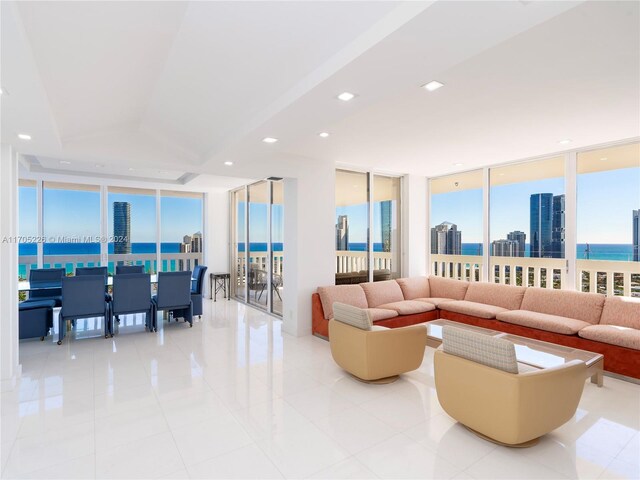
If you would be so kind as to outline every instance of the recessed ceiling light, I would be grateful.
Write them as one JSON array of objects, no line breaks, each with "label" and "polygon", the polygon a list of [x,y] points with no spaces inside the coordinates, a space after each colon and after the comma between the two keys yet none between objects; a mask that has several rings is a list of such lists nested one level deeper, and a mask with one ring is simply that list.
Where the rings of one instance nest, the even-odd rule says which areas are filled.
[{"label": "recessed ceiling light", "polygon": [[130,167],[129,166],[128,171],[134,171],[134,168]]},{"label": "recessed ceiling light", "polygon": [[24,140],[30,140],[32,139],[31,135],[22,133],[20,133],[17,135],[19,139]]},{"label": "recessed ceiling light", "polygon": [[608,157],[604,157],[599,160],[603,161],[607,161],[608,159]]},{"label": "recessed ceiling light", "polygon": [[270,144],[275,143],[279,140],[277,138],[269,137],[265,137],[262,141],[265,143],[269,143]]},{"label": "recessed ceiling light", "polygon": [[340,94],[336,97],[339,99],[346,102],[352,100],[356,95],[352,93],[348,92],[344,92]]},{"label": "recessed ceiling light", "polygon": [[428,91],[431,92],[436,90],[444,86],[444,84],[440,82],[436,81],[431,81],[421,87],[424,88]]},{"label": "recessed ceiling light", "polygon": [[462,163],[454,163],[453,166],[459,167],[465,165]]},{"label": "recessed ceiling light", "polygon": [[104,168],[105,165],[103,164],[96,164],[95,167],[98,168]]},{"label": "recessed ceiling light", "polygon": [[231,161],[226,161],[225,160],[224,165],[228,166],[232,166],[233,164],[233,162]]},{"label": "recessed ceiling light", "polygon": [[573,141],[570,139],[562,139],[564,140],[560,140],[558,143],[562,145],[570,144]]},{"label": "recessed ceiling light", "polygon": [[70,161],[62,160],[59,163],[62,165],[70,165],[71,163]]},{"label": "recessed ceiling light", "polygon": [[321,138],[326,138],[330,136],[331,135],[327,132],[323,132],[319,133],[319,135]]}]

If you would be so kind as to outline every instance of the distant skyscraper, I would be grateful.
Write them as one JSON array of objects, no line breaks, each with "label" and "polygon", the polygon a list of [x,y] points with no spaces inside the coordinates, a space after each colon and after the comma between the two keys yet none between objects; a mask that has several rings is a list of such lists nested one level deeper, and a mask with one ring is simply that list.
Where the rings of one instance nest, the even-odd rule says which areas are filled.
[{"label": "distant skyscraper", "polygon": [[113,207],[114,229],[113,227],[114,237],[114,254],[131,254],[131,205],[127,202],[114,202]]},{"label": "distant skyscraper", "polygon": [[183,236],[183,241],[180,247],[180,252],[183,253],[190,253],[192,250],[192,237],[188,235]]},{"label": "distant skyscraper", "polygon": [[555,196],[550,193],[541,193],[537,194],[532,194],[530,200],[530,227],[531,257],[564,258],[565,227],[565,196],[561,195]]},{"label": "distant skyscraper", "polygon": [[526,236],[525,232],[519,231],[513,231],[507,234],[507,239],[515,243],[513,254],[512,256],[517,257],[525,257],[526,241]]},{"label": "distant skyscraper", "polygon": [[202,246],[202,233],[200,232],[195,232],[191,238],[191,252],[200,253],[203,251]]},{"label": "distant skyscraper", "polygon": [[564,258],[565,252],[565,194],[553,196],[552,236],[551,257],[556,258]]},{"label": "distant skyscraper", "polygon": [[458,232],[457,225],[448,222],[444,222],[431,229],[431,252],[434,254],[442,254],[461,255],[461,231]]},{"label": "distant skyscraper", "polygon": [[636,210],[633,210],[632,218],[633,232],[632,236],[633,238],[633,261],[640,261],[640,209]]},{"label": "distant skyscraper", "polygon": [[381,229],[382,251],[385,252],[391,252],[392,230],[392,203],[389,199],[380,203]]},{"label": "distant skyscraper", "polygon": [[510,240],[501,239],[492,242],[491,247],[491,256],[501,256],[512,257],[516,256],[515,251],[518,246],[517,242]]},{"label": "distant skyscraper", "polygon": [[348,219],[347,215],[340,215],[337,222],[336,227],[336,250],[341,251],[347,251],[349,243],[349,232]]}]

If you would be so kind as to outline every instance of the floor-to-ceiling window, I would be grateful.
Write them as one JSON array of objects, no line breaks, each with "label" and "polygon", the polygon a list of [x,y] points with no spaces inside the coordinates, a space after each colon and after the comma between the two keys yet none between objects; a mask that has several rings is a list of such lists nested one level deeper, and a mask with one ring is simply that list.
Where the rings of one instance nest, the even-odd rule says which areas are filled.
[{"label": "floor-to-ceiling window", "polygon": [[547,287],[547,282],[553,282],[554,288],[561,288],[566,272],[565,259],[565,217],[566,203],[564,174],[565,168],[565,160],[563,156],[546,159],[503,166],[490,169],[490,245],[491,265],[489,281],[519,285],[531,285]]},{"label": "floor-to-ceiling window", "polygon": [[272,288],[271,293],[272,303],[271,312],[281,316],[283,312],[282,305],[282,296],[284,293],[284,284],[283,271],[285,255],[284,248],[284,190],[282,181],[273,181],[272,186],[271,213],[271,252],[272,258],[271,262],[272,266]]},{"label": "floor-to-ceiling window", "polygon": [[246,186],[231,192],[231,232],[232,240],[231,281],[232,294],[236,297],[243,300],[246,299],[247,248],[246,241]]},{"label": "floor-to-ceiling window", "polygon": [[136,265],[143,265],[147,273],[157,273],[157,255],[156,238],[157,234],[156,191],[152,190],[118,187],[108,187],[108,260],[110,273],[115,273],[115,265],[121,264]]},{"label": "floor-to-ceiling window", "polygon": [[248,186],[248,269],[247,274],[248,302],[262,308],[267,308],[269,291],[268,290],[269,261],[271,253],[271,247],[269,235],[269,206],[271,202],[271,196],[270,181],[262,181]]},{"label": "floor-to-ceiling window", "polygon": [[629,144],[577,153],[577,244],[578,290],[621,295],[631,295],[640,296],[640,143]]},{"label": "floor-to-ceiling window", "polygon": [[96,266],[100,264],[101,222],[100,186],[50,182],[44,182],[43,189],[42,213],[43,217],[44,254],[43,263],[45,268],[65,268],[68,274],[73,274],[76,266]]},{"label": "floor-to-ceiling window", "polygon": [[203,208],[204,198],[202,193],[161,190],[160,209],[161,213],[160,226],[161,233],[160,237],[161,269],[165,271],[175,271],[192,270],[197,265],[202,263],[204,242],[203,241]]},{"label": "floor-to-ceiling window", "polygon": [[478,280],[482,279],[483,231],[483,170],[477,170],[431,179],[429,184],[430,198],[430,229],[431,263],[433,272],[439,275],[456,278]]},{"label": "floor-to-ceiling window", "polygon": [[400,242],[401,224],[401,178],[373,174],[373,233],[372,237],[373,245],[373,267],[375,276],[377,271],[389,272],[392,278],[399,278],[401,274],[401,265],[400,256],[401,246]]},{"label": "floor-to-ceiling window", "polygon": [[27,180],[20,179],[18,188],[19,202],[18,234],[19,238],[19,279],[24,280],[28,279],[30,270],[37,267],[38,245],[41,241],[39,237],[37,195],[37,181]]}]

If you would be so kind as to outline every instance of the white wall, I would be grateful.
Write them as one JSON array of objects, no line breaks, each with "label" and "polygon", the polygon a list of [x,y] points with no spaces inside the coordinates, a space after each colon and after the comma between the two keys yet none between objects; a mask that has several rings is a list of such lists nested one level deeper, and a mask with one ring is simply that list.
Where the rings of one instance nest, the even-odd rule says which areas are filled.
[{"label": "white wall", "polygon": [[229,222],[229,191],[216,191],[205,193],[205,223],[204,228],[205,242],[206,246],[205,251],[204,263],[208,268],[206,275],[204,295],[208,299],[209,285],[209,274],[215,272],[229,272],[230,265],[229,260],[229,235],[230,231]]},{"label": "white wall", "polygon": [[405,175],[403,182],[403,202],[402,209],[403,215],[402,219],[403,239],[403,276],[409,276],[427,275],[427,234],[428,230],[427,209],[427,180],[424,176],[412,175]]},{"label": "white wall", "polygon": [[307,161],[304,169],[300,169],[296,178],[284,178],[284,239],[286,254],[284,265],[283,330],[290,334],[298,336],[310,334],[312,325],[311,314],[311,296],[319,286],[333,284],[335,268],[335,219],[335,166],[331,163],[312,163]]},{"label": "white wall", "polygon": [[18,167],[17,156],[10,146],[2,144],[0,148],[0,293],[0,391],[11,390],[15,385],[16,379],[20,374],[18,346],[18,244],[11,239],[18,234],[17,218],[18,206]]}]

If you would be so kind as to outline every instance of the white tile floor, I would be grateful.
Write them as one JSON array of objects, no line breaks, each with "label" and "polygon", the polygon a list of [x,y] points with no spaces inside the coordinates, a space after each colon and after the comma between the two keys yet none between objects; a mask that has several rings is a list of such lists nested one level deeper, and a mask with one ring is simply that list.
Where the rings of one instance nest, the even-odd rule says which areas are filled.
[{"label": "white tile floor", "polygon": [[640,478],[640,386],[605,377],[604,389],[587,383],[577,416],[531,449],[506,449],[481,440],[450,419],[439,406],[434,388],[432,365],[433,351],[428,348],[422,367],[390,385],[368,385],[350,379],[331,360],[328,343],[315,337],[294,338],[281,332],[281,321],[232,301],[206,302],[206,314],[190,328],[184,323],[168,323],[156,334],[144,333],[142,316],[124,318],[118,335],[108,341],[91,331],[94,322],[78,322],[80,332],[67,338],[60,348],[50,340],[21,342],[22,377],[16,391],[1,394],[1,465],[3,478],[455,478],[459,479],[634,478]]}]

